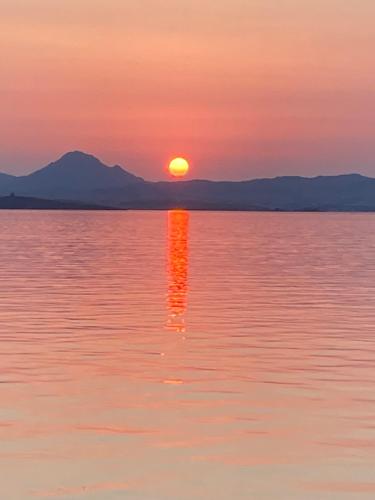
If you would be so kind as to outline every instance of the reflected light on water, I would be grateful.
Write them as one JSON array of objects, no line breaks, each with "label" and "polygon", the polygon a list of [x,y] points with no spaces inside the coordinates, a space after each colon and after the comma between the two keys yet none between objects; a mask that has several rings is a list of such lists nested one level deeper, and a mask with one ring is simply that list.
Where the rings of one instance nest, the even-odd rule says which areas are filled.
[{"label": "reflected light on water", "polygon": [[168,315],[167,328],[174,331],[181,333],[185,331],[185,320],[184,316],[187,304],[188,280],[188,240],[189,218],[189,212],[184,210],[172,210],[168,212],[168,291],[167,295]]},{"label": "reflected light on water", "polygon": [[375,214],[212,212],[111,211],[41,212],[3,210],[0,219],[0,500],[50,499],[213,500],[375,500],[374,461],[375,437]]}]

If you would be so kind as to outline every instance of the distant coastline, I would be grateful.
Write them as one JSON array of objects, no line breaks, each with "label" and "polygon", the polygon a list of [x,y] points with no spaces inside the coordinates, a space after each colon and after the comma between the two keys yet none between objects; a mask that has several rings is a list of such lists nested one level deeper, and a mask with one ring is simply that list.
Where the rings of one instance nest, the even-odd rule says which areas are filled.
[{"label": "distant coastline", "polygon": [[190,205],[185,206],[181,205],[166,204],[162,205],[130,205],[126,207],[115,207],[64,200],[55,200],[39,198],[11,195],[0,198],[0,210],[33,210],[38,211],[43,210],[50,211],[57,211],[61,210],[66,211],[125,211],[129,210],[138,211],[158,211],[177,210],[227,212],[256,212],[279,213],[327,213],[332,212],[345,213],[374,213],[375,210],[369,210],[365,208],[354,210],[346,210],[320,209],[310,208],[289,210],[277,209],[270,209],[258,207],[237,207],[214,205],[210,206],[198,205]]},{"label": "distant coastline", "polygon": [[117,208],[99,205],[80,202],[57,200],[51,200],[39,198],[19,196],[12,194],[8,195],[10,196],[0,197],[0,210],[88,210],[92,211],[97,210],[119,210]]}]

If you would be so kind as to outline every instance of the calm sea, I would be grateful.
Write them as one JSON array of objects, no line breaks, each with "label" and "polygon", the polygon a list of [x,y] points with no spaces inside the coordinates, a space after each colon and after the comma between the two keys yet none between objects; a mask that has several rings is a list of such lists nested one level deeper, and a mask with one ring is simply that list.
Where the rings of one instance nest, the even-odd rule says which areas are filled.
[{"label": "calm sea", "polygon": [[46,498],[111,500],[290,500],[375,499],[375,216],[370,214],[321,214],[162,212],[0,212],[0,498],[5,500],[42,499]]}]

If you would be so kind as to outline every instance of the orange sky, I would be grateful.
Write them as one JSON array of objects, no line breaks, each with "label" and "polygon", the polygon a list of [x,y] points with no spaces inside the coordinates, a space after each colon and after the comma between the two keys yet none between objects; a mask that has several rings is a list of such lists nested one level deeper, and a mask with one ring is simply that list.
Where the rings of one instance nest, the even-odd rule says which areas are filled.
[{"label": "orange sky", "polygon": [[355,171],[375,176],[375,143],[373,136],[375,121],[375,66],[373,62],[375,3],[371,0],[202,0],[66,0],[59,2],[47,0],[2,0],[0,24],[0,170],[20,174],[48,163],[68,150],[79,149],[97,155],[108,164],[119,163],[131,171],[150,179],[165,178],[163,167],[171,156],[186,156],[193,162],[190,177],[236,179],[291,174],[309,175]]}]

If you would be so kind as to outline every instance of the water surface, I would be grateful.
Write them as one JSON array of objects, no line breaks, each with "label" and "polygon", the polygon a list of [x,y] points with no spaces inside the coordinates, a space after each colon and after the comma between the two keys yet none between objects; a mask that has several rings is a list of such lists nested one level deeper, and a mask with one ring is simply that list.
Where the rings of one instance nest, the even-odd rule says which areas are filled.
[{"label": "water surface", "polygon": [[370,214],[322,214],[159,212],[0,212],[0,497],[9,500],[56,498],[66,499],[197,500],[238,500],[373,499],[375,495],[374,462],[375,446],[375,216]]}]

